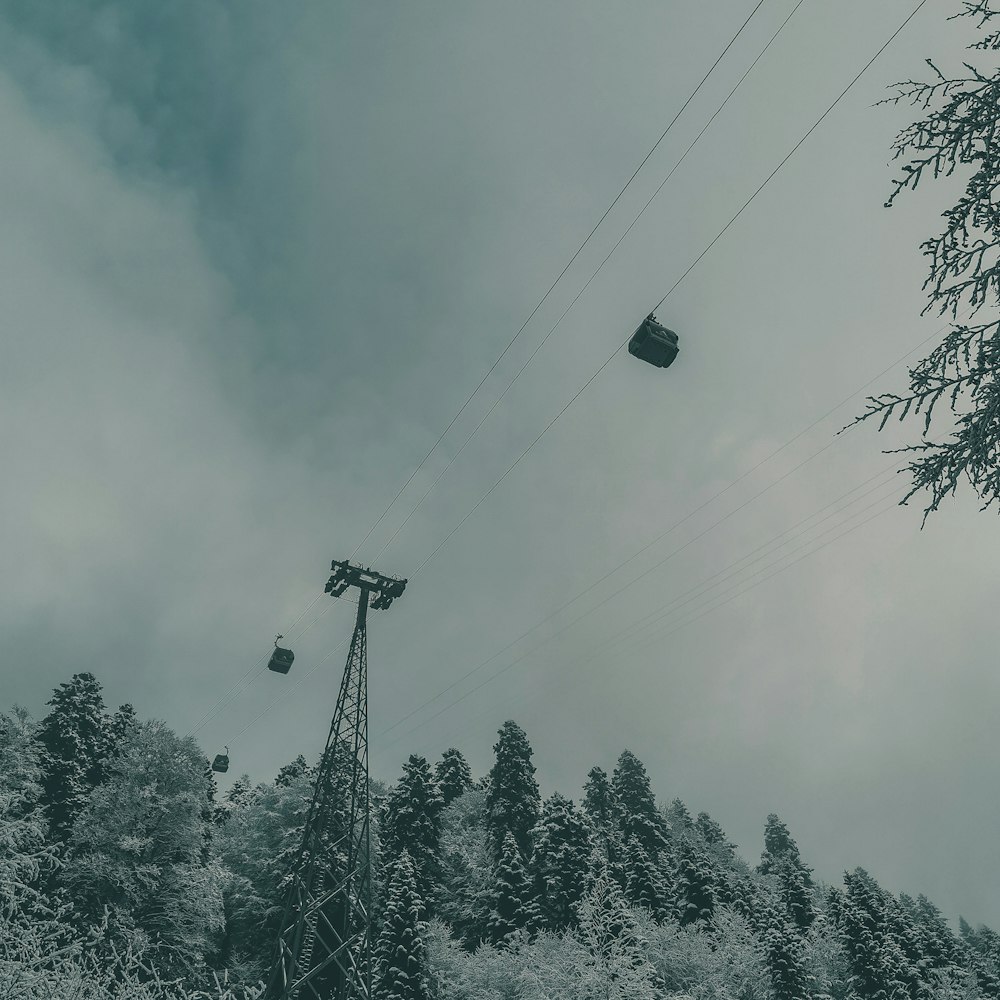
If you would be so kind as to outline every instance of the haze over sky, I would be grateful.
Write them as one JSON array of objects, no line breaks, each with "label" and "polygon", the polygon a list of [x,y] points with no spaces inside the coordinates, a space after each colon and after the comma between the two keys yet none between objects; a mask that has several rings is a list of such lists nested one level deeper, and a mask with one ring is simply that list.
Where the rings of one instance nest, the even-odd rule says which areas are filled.
[{"label": "haze over sky", "polygon": [[[0,368],[3,696],[42,716],[53,686],[86,669],[103,681],[107,700],[190,731],[322,589],[331,559],[348,557],[514,333],[752,8],[752,2],[415,3],[0,1],[0,198],[4,359]],[[785,17],[795,0],[768,0],[538,315],[358,555],[384,572],[412,578],[404,598],[369,624],[372,773],[394,781],[405,755],[461,746],[479,775],[489,768],[497,726],[514,717],[529,733],[543,789],[575,796],[594,763],[610,770],[626,745],[646,763],[659,795],[711,813],[755,862],[767,813],[779,813],[822,879],[862,864],[892,891],[925,892],[952,917],[1000,925],[996,571],[1000,522],[962,492],[920,532],[920,506],[892,507],[904,484],[880,450],[905,439],[865,427],[833,436],[861,408],[860,395],[763,460],[940,328],[923,309],[921,239],[933,233],[949,190],[928,188],[888,211],[890,141],[910,111],[873,106],[894,80],[926,74],[925,56],[958,67],[973,26],[946,20],[960,5],[931,0],[658,312],[681,335],[681,357],[665,372],[620,353],[416,577],[414,571],[663,295],[916,3],[808,0],[447,474],[384,552],[380,551]],[[288,678],[265,672],[197,733],[208,755],[230,744],[233,770],[264,781],[296,754],[317,755],[327,732],[354,608],[336,603],[300,636]],[[467,673],[694,510],[678,528],[471,677]],[[812,531],[729,578],[727,566],[815,512]],[[899,363],[868,390],[902,387]],[[644,630],[637,623],[662,606],[673,613]],[[831,538],[830,544],[770,579],[766,576]],[[441,698],[384,732],[453,683]]]}]

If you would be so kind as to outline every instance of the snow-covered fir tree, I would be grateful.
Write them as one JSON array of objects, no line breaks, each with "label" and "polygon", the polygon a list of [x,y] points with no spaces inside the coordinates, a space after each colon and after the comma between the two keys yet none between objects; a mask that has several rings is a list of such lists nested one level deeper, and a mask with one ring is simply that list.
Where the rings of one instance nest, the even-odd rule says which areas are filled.
[{"label": "snow-covered fir tree", "polygon": [[423,918],[424,902],[418,894],[415,866],[405,848],[393,863],[385,914],[376,950],[377,960],[377,978],[372,990],[376,1000],[431,1000],[427,978],[426,959],[423,935],[426,926]]},{"label": "snow-covered fir tree", "polygon": [[644,908],[657,920],[666,919],[672,912],[671,892],[660,865],[653,861],[634,835],[626,844],[624,857],[625,895],[630,904]]},{"label": "snow-covered fir tree", "polygon": [[540,795],[533,762],[533,752],[523,729],[512,721],[507,721],[500,728],[498,742],[494,745],[495,761],[489,773],[485,799],[486,827],[494,859],[499,860],[504,839],[508,832],[512,834],[524,858],[531,855],[530,833],[539,818]]},{"label": "snow-covered fir tree", "polygon": [[44,749],[43,801],[55,841],[65,842],[77,817],[91,791],[103,777],[103,764],[108,752],[108,728],[101,685],[91,673],[74,674],[70,682],[59,685],[48,703],[52,709],[41,721],[38,737]]},{"label": "snow-covered fir tree", "polygon": [[224,801],[229,810],[243,808],[251,802],[257,793],[248,774],[244,774],[237,778],[224,795]]},{"label": "snow-covered fir tree", "polygon": [[613,777],[613,786],[616,803],[619,830],[625,843],[634,836],[649,856],[655,860],[667,843],[667,823],[657,808],[645,766],[630,750],[621,752]]},{"label": "snow-covered fir tree", "polygon": [[473,785],[471,768],[459,749],[453,747],[445,750],[435,766],[434,774],[439,787],[444,805],[448,805],[461,795]]},{"label": "snow-covered fir tree", "polygon": [[784,913],[776,907],[772,907],[767,911],[763,924],[763,933],[768,973],[772,984],[774,1000],[806,1000],[814,994],[815,978],[810,972],[804,944],[797,928],[790,925]]},{"label": "snow-covered fir tree", "polygon": [[595,766],[588,773],[584,788],[582,807],[585,814],[598,831],[605,832],[614,826],[617,814],[617,804],[613,788],[608,775],[601,767]]},{"label": "snow-covered fir tree", "polygon": [[706,811],[698,812],[695,822],[695,826],[707,845],[714,846],[724,846],[731,850],[735,845],[730,844],[722,827]]},{"label": "snow-covered fir tree", "polygon": [[676,867],[674,883],[675,904],[680,923],[684,926],[698,922],[710,922],[716,906],[716,882],[711,863],[706,853],[694,843],[682,838],[676,844]]},{"label": "snow-covered fir tree", "polygon": [[288,764],[282,766],[279,770],[273,782],[278,786],[288,786],[294,784],[304,775],[308,774],[311,769],[305,757],[301,753]]},{"label": "snow-covered fir tree", "polygon": [[785,823],[776,815],[772,813],[766,818],[764,837],[764,848],[758,870],[761,874],[772,874],[781,861],[789,862],[807,871],[801,859],[798,846]]},{"label": "snow-covered fir tree", "polygon": [[963,964],[970,972],[981,995],[992,1000],[1000,1000],[1000,936],[990,928],[982,925],[974,929],[960,916],[959,925],[960,938],[963,948]]},{"label": "snow-covered fir tree", "polygon": [[512,834],[508,832],[504,839],[500,861],[495,866],[493,880],[489,895],[489,910],[486,927],[488,939],[495,944],[502,944],[520,930],[534,930],[538,925],[538,914],[534,888]]},{"label": "snow-covered fir tree", "polygon": [[674,798],[665,809],[665,815],[669,825],[676,833],[690,833],[695,827],[695,823],[685,803],[680,798]]},{"label": "snow-covered fir tree", "polygon": [[389,793],[383,809],[380,827],[382,850],[388,863],[406,851],[416,872],[417,888],[422,898],[427,902],[439,880],[439,857],[441,822],[443,803],[441,793],[427,760],[420,755],[411,755],[403,766],[402,774],[397,784]]},{"label": "snow-covered fir tree", "polygon": [[901,894],[899,898],[900,904],[908,914],[919,936],[921,953],[927,968],[934,970],[952,970],[962,966],[962,948],[960,940],[948,924],[938,908],[922,894],[915,899],[906,894]]},{"label": "snow-covered fir tree", "polygon": [[530,869],[534,882],[541,926],[550,930],[560,930],[575,925],[578,916],[577,908],[590,876],[592,855],[594,847],[587,822],[569,799],[555,792],[543,804],[538,822],[532,832],[533,850]]},{"label": "snow-covered fir tree", "polygon": [[757,871],[772,878],[790,919],[801,930],[807,929],[815,917],[813,898],[814,886],[810,870],[802,861],[798,846],[784,823],[774,814],[770,814],[766,820],[764,840],[765,845]]},{"label": "snow-covered fir tree", "polygon": [[113,756],[118,752],[126,738],[132,734],[139,724],[135,709],[131,704],[125,703],[119,707],[106,723],[106,756]]},{"label": "snow-covered fir tree", "polygon": [[831,892],[831,906],[851,967],[851,988],[860,1000],[909,1000],[916,985],[916,977],[895,937],[891,934],[888,924],[888,896],[865,870],[859,868],[844,875],[845,892]]}]

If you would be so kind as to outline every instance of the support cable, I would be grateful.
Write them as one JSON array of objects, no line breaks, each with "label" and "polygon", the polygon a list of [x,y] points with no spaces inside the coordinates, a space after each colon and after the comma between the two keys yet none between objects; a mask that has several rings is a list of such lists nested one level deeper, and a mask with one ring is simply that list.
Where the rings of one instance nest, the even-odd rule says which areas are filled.
[{"label": "support cable", "polygon": [[799,1],[785,18],[759,53],[681,156],[653,192],[603,259],[526,360],[509,381],[492,405],[441,472],[379,551],[376,560],[381,556],[436,487],[504,398],[523,372],[527,368],[589,287],[661,191],[727,105],[805,1]]},{"label": "support cable", "polygon": [[[348,559],[353,560],[363,545],[394,506],[410,483],[418,474],[453,426],[512,347],[605,221],[645,165],[660,146],[680,117],[698,94],[711,75],[748,26],[766,0],[758,0],[747,17],[643,158],[584,240],[500,354],[401,487],[358,544]],[[432,485],[378,553],[379,557],[399,533],[416,510],[432,491],[488,417],[526,366],[525,363],[508,384],[503,393]],[[241,685],[252,673],[254,678],[260,673],[259,668],[266,658],[266,654],[253,663],[221,697],[226,704],[242,690]],[[286,635],[323,596],[319,595],[312,601],[286,630]],[[201,718],[188,735],[196,733],[218,713],[214,712],[206,718]],[[529,363],[542,345],[540,343],[529,359]],[[805,0],[799,0],[796,10]]]},{"label": "support cable", "polygon": [[[668,290],[653,311],[660,308],[669,296],[673,292],[740,217],[795,153],[825,120],[847,94],[920,10],[925,6],[928,0],[921,0],[918,4],[785,156],[751,195],[736,213]],[[498,489],[510,474],[563,415],[583,394],[592,382],[606,369],[613,359],[627,344],[627,339],[619,346],[583,384],[507,469],[493,484],[456,526],[452,528],[437,546],[419,565],[413,576],[417,575],[464,525],[481,505]]]},{"label": "support cable", "polygon": [[[797,529],[828,509],[834,507],[859,490],[894,470],[895,466],[891,465],[853,487],[788,528],[783,530],[768,540],[716,573],[700,582],[693,590],[718,576],[731,570],[740,563],[757,554],[761,549],[770,549],[777,540]],[[314,673],[337,652],[348,643],[346,639],[334,647],[320,660],[286,689],[240,730],[226,739],[226,745],[231,747],[274,707],[284,700],[309,677]],[[376,738],[381,738],[394,730],[420,711],[434,702],[517,644],[522,639],[539,627],[540,623],[524,633],[493,656],[446,687],[433,698],[414,709],[391,726],[381,731]],[[626,588],[623,587],[578,618],[520,655],[515,662],[519,662],[560,636],[596,610]],[[853,499],[842,508],[832,511],[809,529],[811,530],[830,518],[886,484],[880,483]],[[428,719],[407,732],[406,736],[422,727]],[[692,590],[681,593],[680,597],[687,596]],[[729,573],[719,584],[734,574]],[[759,559],[771,553],[765,552]],[[507,665],[504,670],[508,669],[514,663]],[[396,739],[387,745],[394,745]]]},{"label": "support cable", "polygon": [[[829,417],[947,329],[947,325],[939,328],[901,355],[871,378],[724,487],[709,497],[653,539],[643,545],[628,557],[521,634],[501,649],[447,685],[432,697],[410,711],[375,737],[380,739],[438,700],[470,677],[476,674],[629,564],[786,449],[804,436]],[[279,696],[242,730],[228,741],[230,746],[273,707],[278,704],[346,644],[340,643],[326,654],[321,661],[300,676],[288,690]],[[715,527],[825,451],[835,442],[829,442],[735,509],[713,523],[709,530]],[[831,503],[836,503],[851,493],[852,489]],[[866,480],[861,487],[872,480]]]},{"label": "support cable", "polygon": [[[593,612],[608,602],[612,597],[616,596],[619,591],[605,599],[593,608],[578,617],[559,630],[536,645],[520,654],[514,659],[489,675],[474,687],[438,710],[438,711],[416,725],[400,736],[393,738],[385,747],[394,745],[400,740],[424,727],[432,721],[438,718],[453,707],[480,690],[518,664],[522,662],[542,647],[558,638],[571,628],[592,616]],[[685,591],[673,599],[613,635],[599,644],[599,650],[595,655],[601,655],[605,646],[619,639],[627,633],[633,631],[641,626],[643,622],[661,612],[668,614],[673,613],[664,609],[686,597],[685,604],[698,599],[704,594],[698,594],[699,589],[715,576],[726,574],[707,589],[711,590],[743,572],[747,567],[726,573],[733,567],[751,554],[749,553],[725,569],[721,570]],[[875,487],[851,501],[839,510],[835,511],[823,520],[836,515],[871,493],[887,485],[887,483],[881,483]],[[776,550],[788,543],[782,543],[772,550],[757,557],[754,562],[773,554]],[[782,532],[769,542],[760,547],[771,546],[774,541],[789,531],[794,530],[790,528]],[[816,539],[809,539],[791,551],[796,551],[805,545],[809,544]],[[808,520],[826,508],[822,508],[804,520]],[[865,484],[861,484],[848,493],[861,488]],[[882,502],[886,497],[880,497],[876,504]],[[876,478],[883,476],[885,472],[877,473]],[[834,530],[840,525],[834,525],[830,530]],[[591,662],[590,658],[583,662]],[[822,532],[820,536],[828,532]]]},{"label": "support cable", "polygon": [[[769,574],[759,579],[715,604],[710,604],[721,595],[709,600],[709,605],[694,616],[676,625],[664,634],[655,637],[664,639],[722,607],[770,579],[776,576],[882,515],[898,506],[898,499],[893,502],[885,506],[880,510],[836,535]],[[414,732],[418,731],[445,712],[481,689],[519,663],[522,657],[505,666],[471,690],[444,707],[437,713],[388,743],[386,747],[392,746]],[[803,545],[811,544],[826,534],[845,524],[871,509],[880,505],[887,497],[882,497],[878,501],[813,539]],[[577,666],[582,666],[593,661],[603,653],[598,653]],[[780,559],[754,574],[761,574],[781,561]],[[638,652],[647,646],[640,646],[634,651]],[[798,546],[795,551],[805,546]]]},{"label": "support cable", "polygon": [[749,15],[722,51],[666,127],[656,142],[645,155],[609,206],[504,349],[425,455],[389,504],[382,512],[350,556],[353,561],[360,549],[392,508],[461,415],[549,297],[559,282],[565,275],[625,193],[643,167],[659,147],[680,117],[697,95],[721,61],[738,39],[765,1],[758,0]]},{"label": "support cable", "polygon": [[[585,596],[648,550],[663,540],[688,521],[804,436],[829,417],[943,332],[948,326],[942,326],[891,363],[832,407],[724,487],[709,497],[654,538],[644,544],[625,559],[532,626],[496,653],[458,678],[431,698],[411,711],[378,736],[384,735],[485,667],[581,598]],[[804,461],[752,497],[737,509],[741,509],[830,447],[835,442],[830,442],[809,456]],[[715,527],[738,511],[734,510],[710,526]]]},{"label": "support cable", "polygon": [[[714,246],[737,220],[749,206],[763,190],[767,185],[782,168],[791,158],[794,154],[809,137],[822,123],[829,115],[840,102],[853,87],[858,81],[861,77],[881,55],[898,35],[921,9],[925,6],[927,0],[922,0],[911,12],[890,36],[887,40],[858,73],[823,113],[820,117],[811,127],[805,134],[786,155],[765,179],[762,183],[753,193],[740,209],[729,221],[726,225],[716,236],[711,242],[698,256],[687,269],[673,285],[669,288],[667,292],[663,297],[658,304],[656,308],[659,309],[669,296],[678,286],[691,272],[704,257]],[[480,499],[458,524],[453,528],[430,554],[421,562],[413,576],[420,572],[426,565],[444,546],[450,539],[465,523],[475,512],[475,511],[502,483],[506,478],[521,461],[534,447],[538,442],[547,432],[555,423],[576,401],[583,393],[589,385],[596,377],[600,375],[603,370],[608,366],[613,358],[621,349],[625,345],[626,341],[616,349],[613,353],[601,366],[595,373],[590,376],[577,392],[558,412],[555,416],[546,426],[542,431],[528,446],[518,457],[515,461],[503,474],[490,488]],[[736,480],[731,483],[722,491],[703,503],[701,507],[697,508],[683,519],[686,520],[692,516],[705,506],[723,493],[727,491],[738,482],[747,476],[753,471],[772,457],[796,440],[804,434],[827,416],[830,414],[828,413],[819,418],[812,424],[807,428],[800,432],[796,437],[791,439],[770,455],[757,464],[753,469],[749,470]],[[618,196],[609,208],[607,213],[602,218],[598,223],[598,225],[594,227],[594,231],[588,237],[581,246],[575,255],[573,259],[575,259],[589,240],[593,235],[593,234],[610,212],[616,202],[620,199],[621,195],[625,190],[628,186],[628,185],[641,168],[641,167],[646,161],[652,153],[656,147],[655,145],[647,156],[636,170],[633,176],[619,194]],[[511,644],[499,653],[490,659],[494,659],[508,649],[522,638],[528,634],[533,631],[542,624],[549,619],[548,618],[540,622],[526,633],[525,633]],[[723,55],[733,43],[742,31],[746,26],[750,19],[759,7],[761,3],[758,3],[757,7],[755,7],[750,16],[741,28],[737,34],[727,47],[727,49],[723,51]],[[616,572],[626,563],[631,561],[640,552],[638,552],[617,567],[601,578],[601,580],[605,579],[609,576]],[[362,541],[362,544],[370,535],[379,521],[383,519],[386,513],[388,513],[389,508],[387,507],[376,523],[373,527],[368,533]],[[581,594],[574,597],[571,601],[557,609],[558,610],[548,617],[550,618],[552,617],[575,600],[585,592],[581,592]],[[690,103],[690,101],[698,91],[704,82],[704,78],[701,83],[682,108],[681,111]],[[783,24],[782,28],[787,21],[795,12],[804,0],[800,0],[800,3],[796,5],[796,6]],[[679,116],[681,112],[678,112],[678,114],[670,124],[664,134],[665,137],[666,133]],[[707,77],[715,67],[718,63],[722,56],[720,55],[719,59],[715,63],[712,68],[706,76],[705,79],[707,79]],[[390,505],[390,508],[394,504],[403,491],[401,488],[400,492]],[[410,480],[407,480],[407,484],[404,484],[403,490],[405,487],[413,477],[419,469],[418,465],[418,469],[411,475]],[[462,410],[466,407],[473,397],[471,395],[465,404],[464,404]],[[658,539],[646,546],[644,548],[638,551],[643,551],[651,545],[660,539]],[[499,359],[498,357],[497,361],[493,367],[498,363],[504,355],[502,353]],[[421,463],[421,466],[425,462],[427,457],[429,457],[430,453],[429,451],[428,454],[425,458]],[[539,308],[545,299],[543,299],[536,308],[535,312],[537,312],[537,308]],[[461,412],[461,409],[452,422],[453,424],[455,419],[456,420]],[[845,402],[852,397],[858,393],[854,393],[854,394],[843,401]],[[310,607],[314,606],[314,605],[319,598],[318,596]],[[838,409],[844,403],[842,403],[832,409]],[[360,544],[355,550],[355,555],[360,548]],[[769,46],[773,42],[774,38],[773,36],[771,40],[768,44]],[[598,584],[594,583],[588,590],[588,591]],[[526,321],[524,326],[521,327],[522,331],[526,325],[528,321]],[[444,435],[443,433],[438,443],[443,439]],[[519,335],[521,331],[519,330],[514,339]],[[549,292],[546,293],[546,298],[552,289],[550,288]],[[509,348],[513,343],[513,339],[510,346],[509,344],[507,350],[509,350]],[[660,137],[662,138],[658,141],[657,146],[661,140],[662,141],[663,136]],[[929,337],[922,343],[926,343],[926,340],[932,339]],[[441,696],[437,695],[432,701]],[[673,527],[667,531],[673,531]],[[872,383],[868,382],[865,387]],[[266,713],[267,709],[261,715],[261,716]],[[906,354],[913,353],[913,351],[911,351]],[[327,655],[332,655],[332,651]],[[555,283],[553,283],[553,288],[555,287]],[[478,386],[475,392],[478,392]],[[533,311],[532,316],[535,315]],[[531,318],[529,315],[529,322]],[[923,345],[921,343],[918,347]],[[483,385],[481,381],[480,386]],[[474,391],[473,396],[476,395]],[[393,538],[396,537],[394,533]],[[905,358],[907,355],[902,356]],[[745,80],[745,74],[743,78]],[[661,188],[663,185],[661,182]],[[567,271],[569,266],[567,265]],[[483,380],[485,382],[485,376]],[[874,382],[874,379],[870,380]],[[828,412],[834,412],[832,410]],[[445,433],[447,433],[447,427]],[[398,535],[398,529],[396,533]],[[296,619],[297,622],[300,619]],[[485,662],[491,662],[490,660]],[[302,618],[301,614],[299,617]],[[675,170],[677,165],[675,165]],[[627,235],[628,230],[626,230]],[[560,279],[562,276],[560,274]],[[574,303],[576,300],[574,298]],[[876,376],[877,378],[881,376]],[[449,424],[450,429],[451,424]],[[679,524],[683,522],[678,522]],[[384,551],[385,546],[383,546]],[[659,188],[656,190],[659,191]],[[579,295],[576,297],[579,298]],[[917,348],[912,349],[916,350]],[[619,243],[621,242],[619,239]],[[557,279],[557,283],[559,279]],[[506,353],[506,349],[504,353]],[[491,371],[493,370],[491,367]],[[858,390],[859,392],[862,390]],[[409,515],[407,519],[409,519]],[[477,670],[480,668],[476,668]],[[676,527],[677,525],[673,526]],[[654,195],[655,198],[655,192]],[[537,354],[537,348],[536,351]]]}]

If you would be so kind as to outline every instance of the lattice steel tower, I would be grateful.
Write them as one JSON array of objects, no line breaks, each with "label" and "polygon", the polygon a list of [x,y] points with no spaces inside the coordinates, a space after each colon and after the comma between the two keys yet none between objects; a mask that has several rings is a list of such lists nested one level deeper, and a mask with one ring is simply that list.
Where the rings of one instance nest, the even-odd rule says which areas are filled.
[{"label": "lattice steel tower", "polygon": [[367,657],[366,620],[370,595],[372,609],[385,609],[402,594],[407,581],[387,577],[364,568],[335,560],[325,591],[335,598],[354,586],[360,591],[356,623],[327,742],[320,762],[300,848],[292,873],[267,994],[270,1000],[370,1000],[372,990],[371,925],[370,818],[367,717]]}]

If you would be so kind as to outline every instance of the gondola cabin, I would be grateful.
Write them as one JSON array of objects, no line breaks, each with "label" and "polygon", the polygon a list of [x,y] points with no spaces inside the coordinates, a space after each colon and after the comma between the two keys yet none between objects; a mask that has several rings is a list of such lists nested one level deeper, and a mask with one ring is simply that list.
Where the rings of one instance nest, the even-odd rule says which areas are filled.
[{"label": "gondola cabin", "polygon": [[294,654],[292,650],[276,646],[267,665],[269,670],[283,674],[287,674],[289,671],[294,659]]},{"label": "gondola cabin", "polygon": [[225,773],[229,770],[229,758],[227,754],[217,754],[214,759],[212,765],[212,769],[214,772]]},{"label": "gondola cabin", "polygon": [[665,368],[670,366],[678,355],[678,335],[658,323],[651,313],[637,329],[628,343],[628,350],[630,354],[655,366]]}]

